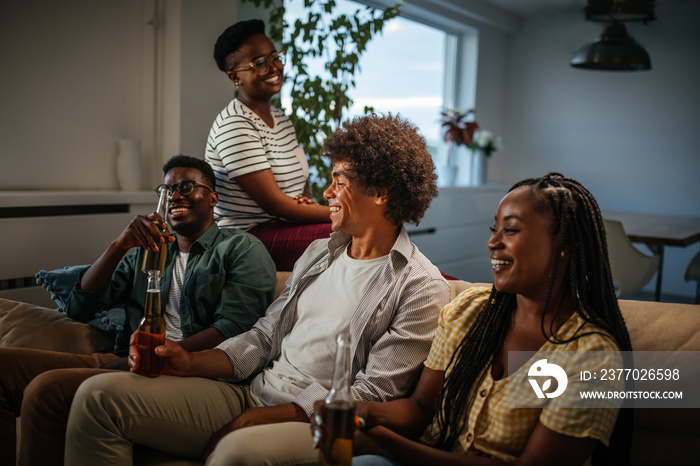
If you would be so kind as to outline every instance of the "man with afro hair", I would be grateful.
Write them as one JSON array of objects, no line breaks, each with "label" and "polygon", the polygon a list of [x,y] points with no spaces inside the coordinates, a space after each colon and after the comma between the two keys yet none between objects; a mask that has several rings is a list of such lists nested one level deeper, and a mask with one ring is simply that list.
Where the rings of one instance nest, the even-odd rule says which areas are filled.
[{"label": "man with afro hair", "polygon": [[298,260],[282,294],[249,331],[225,341],[212,350],[189,352],[173,342],[159,348],[169,374],[152,380],[129,373],[100,374],[81,385],[71,412],[66,445],[66,464],[131,464],[132,442],[144,444],[162,451],[195,459],[207,458],[207,464],[304,464],[317,462],[309,423],[315,404],[326,397],[332,381],[337,334],[351,334],[351,392],[356,400],[387,401],[408,396],[421,371],[437,327],[437,315],[449,298],[449,284],[410,240],[403,223],[420,221],[436,191],[434,166],[426,144],[413,125],[399,117],[370,115],[343,124],[324,144],[332,165],[332,183],[323,194],[329,201],[333,231],[330,238],[315,240]]}]

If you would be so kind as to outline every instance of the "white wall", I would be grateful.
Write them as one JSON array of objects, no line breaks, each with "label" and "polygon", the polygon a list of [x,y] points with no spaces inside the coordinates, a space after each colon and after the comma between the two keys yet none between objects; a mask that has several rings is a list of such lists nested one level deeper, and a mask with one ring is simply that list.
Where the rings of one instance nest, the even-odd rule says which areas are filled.
[{"label": "white wall", "polygon": [[[212,61],[213,43],[222,30],[237,20],[262,15],[235,0],[6,0],[0,3],[0,59],[3,64],[0,86],[0,189],[116,189],[115,160],[117,138],[142,139],[143,189],[152,186],[163,160],[179,152],[202,157],[210,124],[232,95],[233,87]],[[555,10],[520,19],[484,7],[475,15],[462,14],[466,5],[478,5],[477,0],[407,0],[407,5],[424,5],[432,10],[450,9],[451,19],[479,29],[476,98],[460,95],[460,107],[475,105],[481,125],[505,137],[506,149],[495,154],[490,167],[490,180],[507,184],[527,176],[536,176],[555,169],[580,180],[595,194],[603,208],[700,216],[700,165],[697,110],[700,106],[700,30],[696,27],[700,13],[699,0],[658,0],[656,21],[647,26],[632,23],[627,29],[651,54],[654,70],[642,73],[591,72],[573,69],[567,64],[576,49],[599,38],[602,26],[584,20],[582,9]],[[695,288],[681,277],[698,245],[686,249],[668,248],[663,291],[691,295]],[[162,21],[157,37],[148,22],[156,4],[160,6]],[[164,71],[154,78],[155,60]]]},{"label": "white wall", "polygon": [[180,93],[181,105],[181,123],[182,133],[180,141],[180,152],[203,158],[207,135],[215,118],[233,97],[234,85],[217,67],[213,57],[214,44],[219,35],[229,26],[240,20],[249,18],[241,14],[247,11],[237,8],[237,0],[182,0],[182,42],[181,47],[182,67],[180,71],[182,77]]},{"label": "white wall", "polygon": [[[217,68],[212,56],[214,41],[227,26],[237,21],[237,0],[66,0],[5,0],[0,5],[0,59],[3,65],[0,87],[0,189],[118,189],[115,171],[116,142],[119,137],[142,140],[143,189],[148,189],[161,177],[160,168],[164,160],[177,153],[203,157],[207,134],[212,121],[232,96],[233,85]],[[160,9],[158,36],[149,23],[157,4]],[[154,68],[163,70],[154,77]]]},{"label": "white wall", "polygon": [[[542,175],[549,171],[559,171],[582,182],[597,197],[601,208],[694,216],[700,216],[700,146],[698,142],[700,98],[700,27],[700,2],[696,0],[667,0],[657,2],[657,20],[646,26],[636,23],[628,24],[628,32],[650,53],[653,70],[646,72],[629,73],[588,71],[571,68],[569,62],[574,52],[585,44],[598,40],[603,28],[600,24],[585,21],[581,9],[554,10],[523,19],[521,29],[512,36],[506,87],[506,123],[504,135],[507,149],[495,155],[493,175],[497,179],[508,184],[524,177]],[[697,244],[687,248],[666,248],[663,292],[693,296],[695,289],[694,284],[684,282],[682,276],[689,261],[698,250]]]},{"label": "white wall", "polygon": [[143,2],[139,0],[106,0],[98,2],[83,0],[5,0],[0,5],[0,59],[2,66],[0,125],[0,188],[109,188],[117,185],[114,164],[117,138],[141,139],[142,118],[141,111],[143,40]]},{"label": "white wall", "polygon": [[[582,182],[596,197],[602,208],[700,217],[700,146],[695,137],[700,129],[700,55],[699,0],[660,0],[655,3],[658,20],[646,26],[639,23],[628,23],[628,31],[651,55],[653,69],[648,72],[630,73],[596,72],[571,68],[569,62],[575,51],[587,44],[599,40],[603,25],[585,20],[583,6],[545,9],[527,17],[517,17],[492,10],[485,2],[448,0],[405,0],[409,7],[450,10],[450,17],[478,30],[478,65],[475,96],[471,95],[473,83],[469,81],[471,61],[464,56],[457,107],[462,109],[474,107],[481,126],[503,136],[507,147],[490,158],[489,181],[509,185],[525,177],[540,176],[550,171],[559,171]],[[697,243],[687,248],[666,247],[662,292],[694,297],[695,284],[684,282],[683,275],[688,263],[700,247]],[[645,289],[653,291],[655,279]],[[470,53],[468,46],[463,48],[464,55]]]}]

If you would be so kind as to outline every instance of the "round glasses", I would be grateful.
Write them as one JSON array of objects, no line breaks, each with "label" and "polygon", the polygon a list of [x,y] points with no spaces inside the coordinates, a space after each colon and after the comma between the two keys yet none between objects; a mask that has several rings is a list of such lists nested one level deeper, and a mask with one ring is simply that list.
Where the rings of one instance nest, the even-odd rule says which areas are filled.
[{"label": "round glasses", "polygon": [[263,75],[268,72],[271,66],[284,65],[286,61],[286,51],[277,51],[265,56],[259,57],[249,63],[235,68],[229,71],[246,71],[251,70],[255,71],[257,75]]},{"label": "round glasses", "polygon": [[163,190],[168,190],[168,198],[171,197],[174,192],[175,191],[184,196],[189,196],[193,191],[197,187],[202,187],[214,192],[214,190],[206,185],[197,183],[193,180],[184,180],[180,182],[172,185],[166,184],[162,184],[156,187],[154,190],[159,196]]}]

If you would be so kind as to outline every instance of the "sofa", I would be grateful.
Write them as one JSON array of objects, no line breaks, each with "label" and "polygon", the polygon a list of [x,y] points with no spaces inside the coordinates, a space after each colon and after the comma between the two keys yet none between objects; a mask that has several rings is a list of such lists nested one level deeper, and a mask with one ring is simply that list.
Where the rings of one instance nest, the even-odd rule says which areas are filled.
[{"label": "sofa", "polygon": [[[87,324],[75,322],[53,309],[4,299],[0,299],[0,347],[24,347],[82,353],[110,350],[114,344],[114,336]],[[697,455],[693,448],[700,444],[700,409],[637,409],[634,416],[633,465],[681,465],[697,463]],[[620,306],[628,327],[634,351],[700,351],[700,305],[691,305],[625,300],[620,300]],[[137,445],[134,453],[135,465],[193,465],[201,463],[170,457]],[[473,285],[463,281],[450,281],[452,298]],[[276,295],[282,291],[289,272],[278,272]],[[693,368],[696,378],[700,372],[700,361]]]}]

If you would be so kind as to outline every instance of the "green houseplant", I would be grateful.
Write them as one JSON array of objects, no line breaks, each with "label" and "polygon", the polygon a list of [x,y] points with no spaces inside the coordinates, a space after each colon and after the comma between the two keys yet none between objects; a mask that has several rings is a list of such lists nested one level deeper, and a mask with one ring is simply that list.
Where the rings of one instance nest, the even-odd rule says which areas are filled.
[{"label": "green houseplant", "polygon": [[[303,1],[306,16],[296,20],[294,24],[287,24],[284,18],[285,9],[283,0],[242,0],[269,10],[268,35],[273,41],[282,45],[282,49],[287,51],[288,65],[285,71],[286,78],[291,86],[291,109],[286,109],[295,128],[298,140],[308,157],[311,170],[311,187],[316,201],[325,203],[322,192],[330,183],[330,168],[326,159],[322,157],[322,143],[341,123],[353,101],[348,92],[355,87],[355,76],[359,68],[360,58],[371,39],[383,29],[385,22],[397,16],[400,8],[398,4],[383,11],[370,7],[357,8],[352,16],[337,12],[336,0],[287,0],[292,1]],[[313,63],[322,63],[322,71],[315,74]],[[364,107],[364,113],[372,112],[372,107]]]}]

